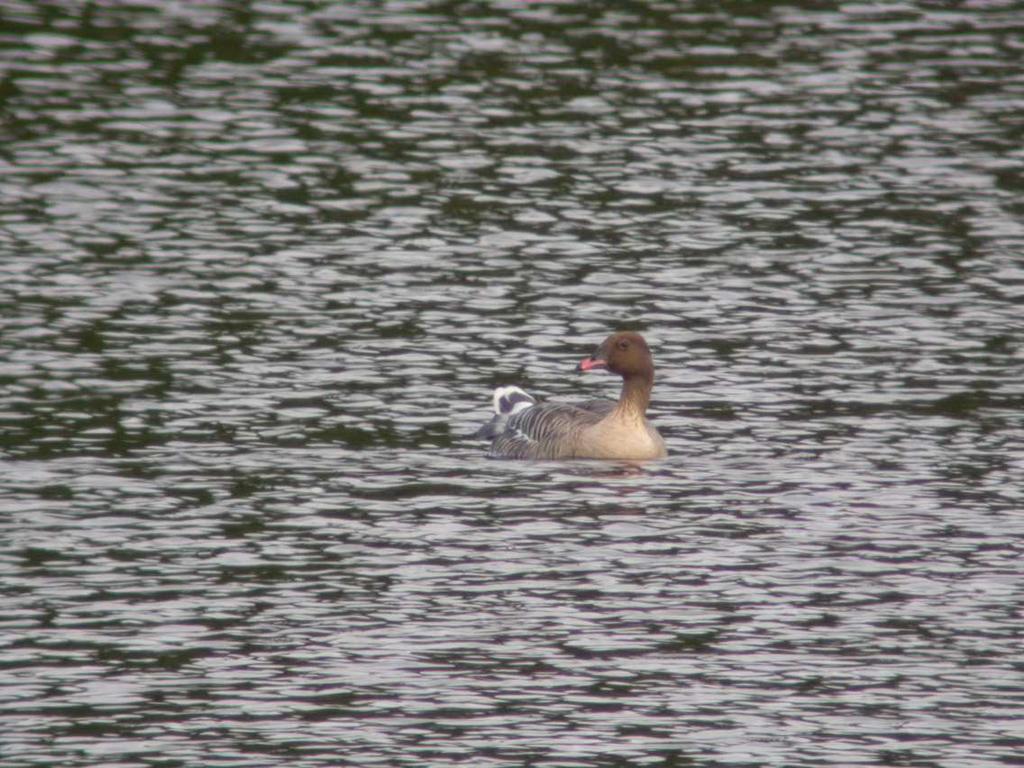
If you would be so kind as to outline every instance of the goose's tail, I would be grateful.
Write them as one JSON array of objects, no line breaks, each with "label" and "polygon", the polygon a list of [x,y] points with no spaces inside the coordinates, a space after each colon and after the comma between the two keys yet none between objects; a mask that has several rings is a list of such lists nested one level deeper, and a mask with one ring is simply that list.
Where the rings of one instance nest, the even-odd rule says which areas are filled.
[{"label": "goose's tail", "polygon": [[510,417],[535,405],[536,401],[533,397],[519,387],[513,386],[497,387],[493,394],[493,401],[494,417],[477,431],[473,436],[481,439],[492,440],[503,432]]}]

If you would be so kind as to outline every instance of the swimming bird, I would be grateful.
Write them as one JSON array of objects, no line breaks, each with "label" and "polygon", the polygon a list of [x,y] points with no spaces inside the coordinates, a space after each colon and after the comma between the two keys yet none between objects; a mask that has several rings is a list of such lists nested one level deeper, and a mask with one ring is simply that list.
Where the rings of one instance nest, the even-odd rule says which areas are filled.
[{"label": "swimming bird", "polygon": [[591,400],[577,404],[541,403],[517,386],[498,387],[493,394],[494,417],[474,435],[492,441],[488,456],[517,459],[562,459],[581,458],[631,460],[657,459],[668,455],[663,437],[645,418],[654,379],[653,360],[647,344],[641,335],[633,332],[618,332],[605,339],[592,355],[579,363],[577,370],[582,372],[605,369],[621,376],[623,384],[619,400]]}]

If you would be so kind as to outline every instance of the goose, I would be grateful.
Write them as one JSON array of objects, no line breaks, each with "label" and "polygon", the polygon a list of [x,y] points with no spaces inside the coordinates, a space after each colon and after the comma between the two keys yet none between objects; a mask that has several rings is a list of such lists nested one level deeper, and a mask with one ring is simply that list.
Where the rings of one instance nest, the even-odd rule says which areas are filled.
[{"label": "goose", "polygon": [[591,400],[577,404],[541,403],[519,387],[513,386],[498,387],[493,394],[494,417],[474,435],[490,441],[489,457],[514,459],[570,459],[579,458],[634,461],[662,458],[667,455],[666,443],[656,429],[647,421],[646,412],[650,399],[654,376],[653,359],[643,336],[633,332],[617,332],[605,339],[591,356],[578,363],[577,371],[608,370],[622,377],[623,384],[619,400]]}]

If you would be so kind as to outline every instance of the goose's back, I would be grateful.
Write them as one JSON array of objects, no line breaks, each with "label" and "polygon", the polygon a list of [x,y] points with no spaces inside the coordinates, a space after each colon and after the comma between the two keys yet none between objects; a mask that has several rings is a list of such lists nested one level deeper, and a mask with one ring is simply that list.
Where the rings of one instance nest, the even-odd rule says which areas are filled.
[{"label": "goose's back", "polygon": [[598,423],[614,410],[615,402],[607,400],[592,400],[575,405],[552,403],[541,403],[527,408],[509,417],[502,431],[494,437],[489,453],[493,457],[527,459],[555,459],[577,457],[581,432]]}]

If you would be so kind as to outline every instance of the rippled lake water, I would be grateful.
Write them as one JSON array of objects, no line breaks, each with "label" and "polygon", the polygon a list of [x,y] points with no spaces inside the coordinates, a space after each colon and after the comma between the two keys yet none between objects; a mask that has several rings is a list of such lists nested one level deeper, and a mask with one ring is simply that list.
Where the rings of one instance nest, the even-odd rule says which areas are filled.
[{"label": "rippled lake water", "polygon": [[[4,0],[0,12],[0,755],[3,766],[802,766],[845,765],[973,767],[1019,764],[1024,750],[1024,344],[1024,11],[1019,3],[814,3],[98,2]],[[515,382],[548,399],[615,396],[614,379],[571,374],[576,361],[618,327],[644,331],[659,367],[652,412],[672,455],[648,465],[491,461],[469,436],[488,416],[490,388]]]}]

